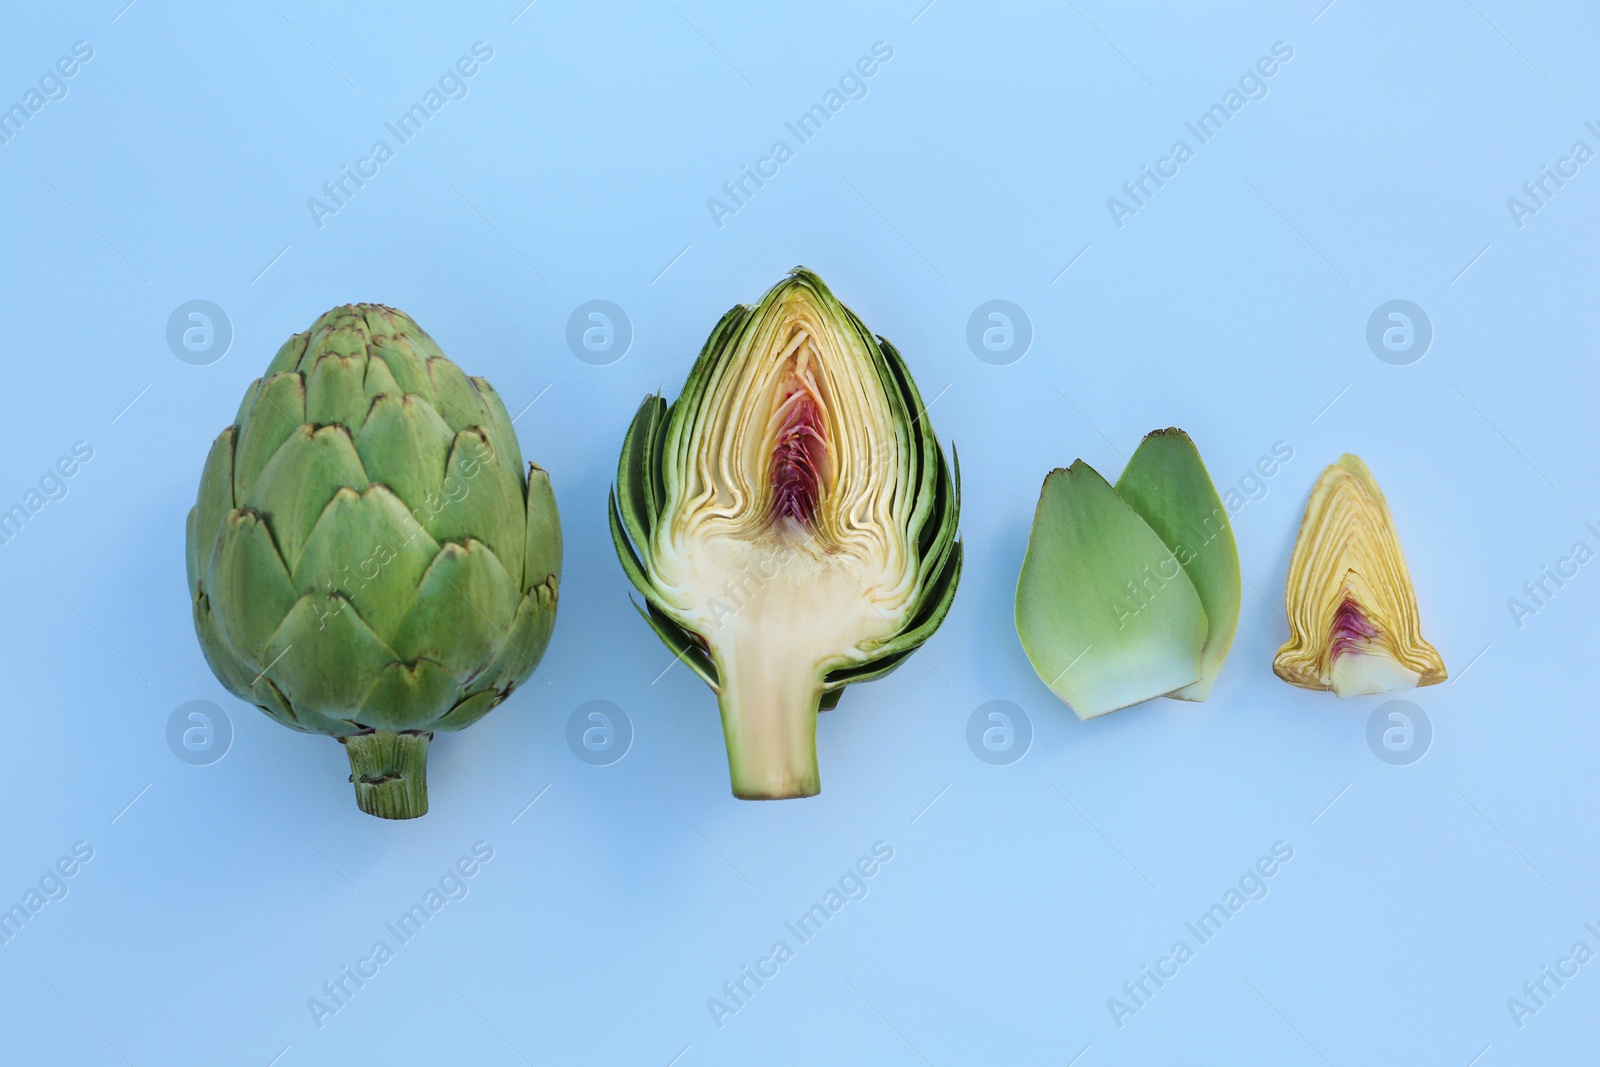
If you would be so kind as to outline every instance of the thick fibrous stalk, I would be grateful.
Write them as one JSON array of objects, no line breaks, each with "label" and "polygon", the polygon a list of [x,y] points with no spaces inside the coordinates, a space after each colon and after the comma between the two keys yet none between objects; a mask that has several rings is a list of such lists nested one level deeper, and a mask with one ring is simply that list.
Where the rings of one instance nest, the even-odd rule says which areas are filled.
[{"label": "thick fibrous stalk", "polygon": [[338,739],[345,745],[351,766],[351,777],[358,806],[362,812],[382,818],[404,820],[427,814],[426,759],[431,733],[376,731]]}]

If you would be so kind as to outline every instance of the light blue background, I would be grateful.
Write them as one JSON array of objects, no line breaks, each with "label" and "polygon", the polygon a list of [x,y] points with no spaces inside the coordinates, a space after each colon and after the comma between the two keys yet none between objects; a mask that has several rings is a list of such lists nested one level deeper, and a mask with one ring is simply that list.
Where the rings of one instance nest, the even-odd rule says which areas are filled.
[{"label": "light blue background", "polygon": [[[0,153],[1,503],[8,508],[78,439],[95,457],[0,553],[3,596],[0,901],[15,901],[79,839],[95,856],[0,955],[0,1062],[19,1064],[711,1064],[1573,1064],[1596,1062],[1600,962],[1590,963],[1519,1030],[1505,1003],[1600,921],[1596,628],[1600,565],[1591,563],[1519,629],[1506,601],[1600,522],[1595,436],[1597,162],[1517,228],[1505,203],[1600,119],[1595,13],[1579,3],[1275,4],[898,4],[536,3],[327,11],[304,0],[110,3],[12,6],[0,47],[0,102],[10,104],[79,39],[95,56]],[[200,657],[186,600],[182,532],[207,447],[280,343],[335,303],[382,301],[410,312],[468,372],[490,378],[515,414],[524,452],[552,472],[568,543],[559,622],[539,676],[483,723],[433,744],[428,817],[392,825],[357,812],[338,745],[284,729],[222,691]],[[909,359],[941,437],[961,450],[966,568],[953,612],[923,652],[887,680],[852,689],[818,727],[823,795],[774,805],[733,801],[713,698],[637,619],[606,531],[605,502],[624,428],[645,392],[675,394],[712,323],[799,262],[811,267]],[[1112,478],[1145,431],[1170,424],[1190,431],[1223,489],[1282,440],[1294,456],[1233,519],[1248,583],[1234,653],[1209,703],[1162,701],[1082,724],[1039,683],[1015,639],[1011,598],[1041,477],[1080,456]],[[1364,740],[1377,697],[1344,701],[1287,687],[1271,674],[1289,554],[1310,483],[1343,450],[1362,454],[1391,499],[1431,638],[1454,680],[1410,695],[1434,722],[1433,748],[1411,767],[1381,763]],[[878,840],[895,850],[870,887],[720,1030],[705,1004]],[[495,849],[464,900],[449,905],[321,1030],[305,1006],[478,840]],[[480,39],[495,57],[344,209],[318,229],[305,204]],[[720,230],[705,203],[881,39],[893,61]],[[1294,59],[1121,230],[1105,205],[1278,40]],[[1106,1005],[1278,840],[1295,852],[1251,904],[1119,1030]],[[637,732],[631,752],[609,768],[581,764],[564,742],[567,716],[593,698],[624,707]],[[226,358],[203,368],[179,362],[163,338],[173,308],[199,297],[223,306],[236,333]],[[220,763],[185,766],[166,747],[167,716],[192,698],[224,706],[237,736]],[[1392,367],[1366,348],[1368,314],[1393,297],[1425,307],[1436,337],[1420,363]],[[563,340],[570,311],[594,297],[625,307],[636,337],[615,365],[582,363]],[[986,766],[965,745],[967,716],[993,698],[1025,708],[1036,736],[1020,763]],[[968,314],[995,297],[1024,307],[1036,336],[1020,363],[990,366],[966,347]]]}]

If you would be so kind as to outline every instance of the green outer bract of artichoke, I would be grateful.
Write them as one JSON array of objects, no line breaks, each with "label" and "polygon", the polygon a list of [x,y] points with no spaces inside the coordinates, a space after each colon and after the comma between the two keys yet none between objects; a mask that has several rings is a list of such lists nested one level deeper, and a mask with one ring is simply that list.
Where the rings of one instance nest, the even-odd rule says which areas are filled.
[{"label": "green outer bract of artichoke", "polygon": [[1229,654],[1241,606],[1242,580],[1236,543],[1228,515],[1192,440],[1181,429],[1169,428],[1148,433],[1116,482],[1116,491],[1152,528],[1172,552],[1196,590],[1209,624],[1200,680],[1168,695],[1178,699],[1205,701]]},{"label": "green outer bract of artichoke", "polygon": [[547,474],[530,463],[524,476],[519,445],[504,405],[485,379],[467,377],[406,314],[376,304],[332,309],[282,347],[263,375],[248,388],[235,420],[215,441],[204,467],[197,502],[187,518],[187,568],[195,625],[207,662],[226,689],[292,729],[336,737],[345,745],[360,810],[383,818],[414,818],[427,812],[426,751],[433,732],[459,730],[477,721],[531,675],[547,645],[554,623],[562,550],[558,514]]},{"label": "green outer bract of artichoke", "polygon": [[1236,630],[1240,603],[1241,575],[1230,522],[1196,448],[1184,432],[1173,427],[1147,434],[1114,487],[1081,459],[1045,479],[1018,582],[1015,607],[1017,632],[1038,676],[1084,720],[1163,695],[1186,700],[1205,700],[1226,659]]},{"label": "green outer bract of artichoke", "polygon": [[735,306],[714,328],[675,403],[651,395],[641,404],[625,439],[610,509],[613,538],[625,572],[647,602],[641,611],[668,648],[717,692],[735,796],[749,800],[811,796],[820,791],[815,735],[817,713],[834,707],[846,685],[883,676],[916,651],[940,625],[954,597],[963,556],[958,538],[959,468],[952,475],[902,356],[838,301],[815,273],[797,267],[755,306]]}]

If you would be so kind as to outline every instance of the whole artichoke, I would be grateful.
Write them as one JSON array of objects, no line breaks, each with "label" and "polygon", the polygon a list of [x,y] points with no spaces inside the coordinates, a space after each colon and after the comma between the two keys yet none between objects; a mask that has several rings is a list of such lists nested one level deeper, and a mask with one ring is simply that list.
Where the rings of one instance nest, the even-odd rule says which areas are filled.
[{"label": "whole artichoke", "polygon": [[209,666],[227,689],[290,728],[333,736],[346,746],[360,810],[383,818],[413,818],[426,813],[426,751],[433,732],[463,729],[478,720],[533,673],[554,625],[562,545],[556,506],[546,472],[530,463],[524,479],[519,445],[503,403],[485,379],[467,377],[408,315],[376,304],[334,308],[287,342],[246,393],[234,423],[218,436],[204,466],[197,502],[187,518],[187,569],[196,629]]}]

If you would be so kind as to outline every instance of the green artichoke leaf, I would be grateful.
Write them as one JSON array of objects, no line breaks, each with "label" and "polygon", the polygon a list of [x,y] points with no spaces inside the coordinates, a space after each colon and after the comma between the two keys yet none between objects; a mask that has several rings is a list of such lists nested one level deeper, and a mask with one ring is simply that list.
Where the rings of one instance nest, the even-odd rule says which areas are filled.
[{"label": "green artichoke leaf", "polygon": [[680,626],[663,612],[647,601],[646,606],[641,608],[636,601],[634,606],[678,660],[684,663],[714,689],[719,688],[718,670],[706,651],[693,635]]},{"label": "green artichoke leaf", "polygon": [[367,360],[364,344],[358,354],[350,355],[330,353],[321,355],[306,373],[306,422],[315,425],[338,423],[344,425],[352,435],[358,434],[367,416],[371,402],[365,388]]},{"label": "green artichoke leaf", "polygon": [[407,395],[395,377],[387,362],[376,354],[376,343],[369,343],[369,357],[366,363],[362,384],[363,394],[367,401],[367,419],[371,417],[373,404],[380,398],[399,398]]},{"label": "green artichoke leaf", "polygon": [[341,594],[307,594],[297,599],[263,649],[264,673],[293,705],[298,719],[315,713],[335,719],[353,720],[373,682],[386,667],[399,659],[394,650],[376,635]]},{"label": "green artichoke leaf", "polygon": [[202,473],[197,502],[191,511],[186,540],[186,551],[191,598],[199,593],[201,576],[208,570],[222,524],[234,507],[233,486],[233,459],[235,435],[231,426],[218,435],[207,457]]},{"label": "green artichoke leaf", "polygon": [[475,538],[463,544],[452,542],[444,544],[421,580],[393,640],[393,648],[406,663],[426,658],[445,666],[465,688],[477,680],[497,658],[510,633],[520,597],[517,586],[493,551]]},{"label": "green artichoke leaf", "polygon": [[519,590],[526,542],[526,500],[520,459],[496,453],[482,428],[468,428],[457,432],[449,455],[440,496],[415,505],[420,521],[437,542],[460,541],[474,537],[490,547],[508,573],[517,575]]},{"label": "green artichoke leaf", "polygon": [[233,497],[236,503],[246,501],[252,492],[261,472],[290,438],[305,424],[305,387],[303,378],[297,373],[287,372],[264,379],[255,391],[256,401],[235,427],[235,445],[233,465]]},{"label": "green artichoke leaf", "polygon": [[[427,370],[425,359],[419,354],[407,336],[391,333],[382,335],[374,334],[368,346],[373,362],[382,364],[387,377],[397,385],[394,391],[404,395],[421,395],[432,405],[434,398],[433,382]],[[369,377],[374,373],[369,368]]]},{"label": "green artichoke leaf", "polygon": [[523,464],[520,446],[512,422],[501,397],[486,379],[472,376],[469,381],[478,395],[484,419],[481,425],[488,435],[491,447],[497,454],[510,458],[508,469],[519,470]]},{"label": "green artichoke leaf", "polygon": [[432,726],[433,731],[450,732],[462,730],[480,720],[503,699],[499,692],[491,689],[476,692],[460,701]]},{"label": "green artichoke leaf", "polygon": [[357,450],[369,478],[386,486],[422,520],[443,504],[444,486],[454,435],[450,428],[426,399],[415,394],[406,395],[386,394],[376,398],[356,442]]},{"label": "green artichoke leaf", "polygon": [[248,666],[228,645],[221,633],[211,608],[210,598],[202,593],[194,598],[192,606],[195,627],[206,661],[221,684],[231,693],[241,699],[253,701],[252,688],[257,672]]},{"label": "green artichoke leaf", "polygon": [[[427,368],[439,412],[451,429],[458,432],[471,428],[486,428],[492,423],[484,398],[473,383],[455,363],[441,356],[427,360]],[[510,469],[519,469],[521,465],[520,452],[508,457]],[[499,446],[501,442],[491,442],[491,447]]]},{"label": "green artichoke leaf", "polygon": [[308,426],[296,431],[282,446],[260,474],[245,502],[252,510],[267,517],[282,558],[291,569],[298,563],[301,551],[327,503],[341,487],[364,491],[369,483],[346,427],[337,424],[314,429]]},{"label": "green artichoke leaf", "polygon": [[534,464],[528,463],[526,502],[526,535],[524,555],[522,589],[533,590],[561,576],[563,541],[558,509],[548,473]]},{"label": "green artichoke leaf", "polygon": [[298,598],[263,515],[250,510],[235,510],[225,519],[205,585],[221,635],[240,660],[258,672],[268,662],[267,645]]},{"label": "green artichoke leaf", "polygon": [[395,661],[383,668],[367,692],[353,717],[360,726],[397,731],[415,729],[424,724],[431,724],[446,714],[458,700],[457,681],[450,671],[428,659],[420,659],[413,666]]},{"label": "green artichoke leaf", "polygon": [[246,422],[258,398],[263,382],[263,378],[257,378],[248,386],[235,415],[234,424],[227,428],[236,435]]},{"label": "green artichoke leaf", "polygon": [[296,595],[337,591],[344,596],[379,637],[392,640],[410,608],[419,584],[441,549],[389,488],[376,483],[360,494],[346,487],[338,489],[313,528],[291,577]]},{"label": "green artichoke leaf", "polygon": [[1084,720],[1189,686],[1200,679],[1209,623],[1197,592],[1174,555],[1151,528],[1092,467],[1078,459],[1070,468],[1053,470],[1044,482],[1017,588],[1016,627],[1025,651],[1038,676]]},{"label": "green artichoke leaf", "polygon": [[[627,530],[634,532],[640,552],[648,553],[650,540],[656,528],[665,494],[657,461],[668,421],[668,405],[660,395],[651,395],[642,402],[625,436],[617,489],[612,495],[613,508],[620,508],[619,518]],[[644,593],[650,588],[647,582],[635,583]]]},{"label": "green artichoke leaf", "polygon": [[526,681],[533,673],[541,659],[553,632],[557,608],[557,581],[552,575],[525,594],[511,623],[507,637],[497,658],[484,675],[491,687],[503,696]]},{"label": "green artichoke leaf", "polygon": [[813,795],[820,788],[815,739],[816,713],[835,704],[842,685],[886,673],[928,639],[949,609],[960,570],[959,494],[904,360],[889,342],[879,339],[811,272],[798,267],[752,307],[735,307],[716,324],[676,401],[645,397],[624,441],[609,511],[614,543],[625,573],[647,601],[641,612],[665,643],[718,693],[735,796],[754,799]]},{"label": "green artichoke leaf", "polygon": [[[263,374],[262,379],[269,379],[275,375],[282,373],[298,372],[302,360],[309,346],[312,333],[317,327],[314,323],[313,329],[293,335],[279,348]],[[317,321],[320,323],[335,312],[330,312]],[[236,424],[242,425],[243,420],[241,411],[241,417],[236,419]]]},{"label": "green artichoke leaf", "polygon": [[1190,437],[1180,429],[1170,428],[1147,434],[1116,483],[1117,494],[1146,521],[1174,555],[1195,588],[1208,619],[1208,634],[1200,680],[1167,695],[1184,700],[1205,700],[1228,657],[1237,626],[1241,600],[1241,576],[1237,547],[1227,512]]}]

